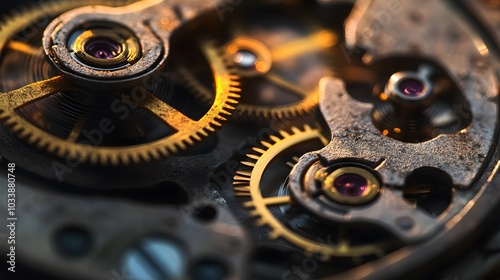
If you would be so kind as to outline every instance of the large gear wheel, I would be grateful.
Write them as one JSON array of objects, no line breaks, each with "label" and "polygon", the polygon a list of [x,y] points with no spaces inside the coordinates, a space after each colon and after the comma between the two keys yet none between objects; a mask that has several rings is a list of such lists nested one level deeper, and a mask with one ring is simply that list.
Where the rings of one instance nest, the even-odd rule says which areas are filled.
[{"label": "large gear wheel", "polygon": [[[2,74],[0,90],[5,92],[0,95],[0,119],[19,137],[41,149],[57,156],[75,158],[82,162],[94,164],[127,164],[148,161],[164,156],[170,156],[200,141],[214,131],[233,111],[239,97],[239,87],[238,76],[228,70],[216,47],[210,42],[205,42],[199,50],[209,63],[214,83],[214,100],[208,110],[187,114],[180,109],[187,107],[186,103],[175,106],[177,95],[183,98],[183,90],[170,76],[153,89],[140,92],[144,97],[131,106],[129,116],[125,119],[116,117],[115,119],[108,118],[110,105],[116,98],[135,101],[130,90],[104,96],[84,90],[67,80],[66,75],[58,75],[43,53],[41,38],[44,30],[51,20],[69,10],[98,2],[102,4],[125,4],[117,1],[70,1],[45,4],[40,7],[18,14],[7,20],[0,30],[0,70]],[[99,137],[93,137],[99,141],[82,141],[82,131],[93,131],[94,127],[104,128],[114,126],[118,135],[121,130],[126,134],[115,137],[106,138],[106,131]],[[18,67],[27,63],[32,66],[30,70]],[[129,136],[131,128],[136,129],[137,133]],[[104,125],[102,119],[112,121]],[[172,99],[172,92],[176,97]]]},{"label": "large gear wheel", "polygon": [[[328,260],[333,257],[350,258],[360,263],[363,257],[384,255],[387,251],[396,247],[397,241],[390,239],[373,240],[359,243],[353,243],[350,239],[358,234],[341,225],[337,227],[326,225],[319,221],[311,222],[316,218],[309,216],[298,219],[292,215],[305,215],[302,210],[294,209],[292,197],[288,194],[287,177],[282,178],[266,179],[266,173],[273,163],[283,156],[290,156],[289,150],[297,146],[303,145],[307,142],[315,141],[325,145],[329,142],[322,134],[320,130],[306,125],[303,130],[293,127],[290,133],[281,130],[279,135],[271,136],[269,141],[261,141],[262,147],[253,147],[254,154],[249,154],[246,159],[241,162],[242,166],[236,173],[234,180],[234,188],[235,196],[246,198],[243,207],[251,209],[248,215],[257,219],[256,226],[266,226],[270,227],[269,238],[274,239],[281,238],[303,250],[306,255],[318,254],[324,260]],[[286,163],[290,168],[298,161],[298,157],[293,157]],[[311,227],[312,233],[307,233],[303,228]],[[325,228],[327,232],[324,237],[320,232]],[[274,185],[266,185],[273,181]],[[274,174],[279,173],[274,170]],[[297,227],[293,225],[302,225]]]},{"label": "large gear wheel", "polygon": [[[315,21],[297,11],[279,11],[271,5],[248,11],[240,17],[231,18],[228,33],[223,40],[219,40],[227,67],[234,68],[241,77],[243,93],[235,115],[243,119],[254,118],[275,119],[296,117],[311,113],[318,106],[318,82],[323,77],[333,75],[336,52],[335,48],[338,44],[339,36],[336,32],[323,28]],[[180,67],[183,76],[199,98],[212,103],[213,97],[211,86],[205,79],[207,69],[196,65],[193,61],[194,66],[189,68]],[[251,15],[259,15],[258,20]]]}]

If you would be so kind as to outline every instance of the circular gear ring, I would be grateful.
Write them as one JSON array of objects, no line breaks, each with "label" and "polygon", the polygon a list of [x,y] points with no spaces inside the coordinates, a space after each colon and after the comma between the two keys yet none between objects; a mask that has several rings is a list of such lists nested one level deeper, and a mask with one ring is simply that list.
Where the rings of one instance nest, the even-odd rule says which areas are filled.
[{"label": "circular gear ring", "polygon": [[[56,92],[72,89],[72,85],[61,76],[57,76],[49,79],[33,83],[21,88],[0,94],[0,118],[16,135],[39,148],[61,157],[68,157],[93,164],[129,164],[156,159],[162,156],[169,156],[192,145],[208,135],[221,125],[235,108],[240,91],[238,77],[227,69],[216,47],[209,42],[201,46],[203,53],[210,63],[216,87],[214,102],[205,115],[196,121],[189,118],[149,92],[138,104],[141,107],[174,128],[176,132],[166,137],[147,143],[122,147],[94,146],[71,142],[47,132],[41,129],[19,115],[16,110],[32,102],[47,98]],[[0,29],[0,51],[5,46],[11,35],[27,26],[36,19],[49,13],[56,16],[76,7],[95,3],[95,1],[75,1],[62,4],[54,3],[18,15],[12,18]]]},{"label": "circular gear ring", "polygon": [[306,125],[303,130],[294,127],[291,134],[284,131],[280,131],[280,137],[276,136],[271,136],[271,142],[262,141],[261,143],[266,149],[254,147],[255,154],[249,154],[245,160],[240,163],[244,166],[238,170],[234,178],[234,190],[236,196],[249,197],[249,201],[243,203],[244,208],[254,209],[250,211],[250,217],[257,217],[257,226],[261,226],[268,225],[271,229],[269,236],[272,239],[282,238],[300,248],[302,248],[307,255],[318,254],[324,259],[327,260],[332,257],[343,257],[360,258],[367,255],[384,255],[384,246],[389,245],[387,241],[383,241],[379,243],[374,243],[351,245],[344,231],[339,232],[339,242],[336,244],[331,244],[308,238],[297,233],[289,228],[273,215],[269,208],[270,206],[289,205],[292,201],[290,196],[264,197],[261,191],[261,183],[265,170],[276,157],[289,148],[307,141],[317,139],[326,145],[328,141],[321,133],[319,129],[314,129]]},{"label": "circular gear ring", "polygon": [[[234,69],[241,79],[243,94],[238,107],[235,112],[235,117],[244,119],[258,117],[268,119],[293,118],[309,114],[316,109],[319,101],[319,88],[317,84],[322,77],[333,75],[335,64],[335,48],[339,42],[338,34],[327,29],[323,29],[310,19],[299,17],[295,20],[303,21],[303,28],[307,29],[308,34],[296,34],[291,38],[282,42],[271,44],[268,41],[265,45],[263,39],[246,31],[238,21],[230,26],[231,32],[230,41],[220,42],[225,64],[229,68]],[[192,88],[196,97],[210,103],[214,98],[210,86],[200,79],[201,73],[195,73],[185,67],[177,66],[187,85]],[[309,71],[300,72],[296,66],[304,57],[308,57],[310,61],[316,61],[316,67],[310,67]],[[242,58],[236,58],[240,51],[250,54],[250,57]],[[269,95],[256,97],[255,94],[265,91]],[[271,99],[275,102],[279,100],[278,104],[272,104],[266,99]],[[252,88],[257,85],[261,85],[260,91]],[[242,65],[238,65],[237,59],[242,59]],[[258,105],[253,101],[261,99]],[[289,100],[283,103],[280,99]],[[254,64],[251,67],[245,63]],[[301,81],[308,81],[303,85]]]}]

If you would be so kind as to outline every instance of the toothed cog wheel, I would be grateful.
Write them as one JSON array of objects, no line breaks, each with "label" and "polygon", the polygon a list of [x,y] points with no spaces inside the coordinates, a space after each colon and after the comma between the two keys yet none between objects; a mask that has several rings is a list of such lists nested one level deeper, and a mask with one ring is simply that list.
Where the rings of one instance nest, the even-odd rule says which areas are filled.
[{"label": "toothed cog wheel", "polygon": [[358,262],[363,261],[363,257],[380,256],[397,247],[397,240],[392,239],[381,231],[373,228],[367,236],[366,230],[341,224],[333,225],[325,222],[320,218],[309,214],[298,206],[293,200],[288,189],[288,177],[290,170],[298,160],[298,156],[300,156],[308,150],[320,149],[329,142],[318,128],[312,128],[306,125],[302,130],[294,127],[291,132],[281,131],[279,135],[271,136],[270,140],[261,142],[262,146],[253,148],[254,152],[241,162],[242,166],[237,172],[234,178],[234,188],[235,196],[241,197],[245,200],[242,205],[249,210],[249,216],[256,219],[256,226],[269,228],[269,239],[283,239],[301,249],[307,255],[317,254],[325,261],[335,257],[340,258],[350,258]]},{"label": "toothed cog wheel", "polygon": [[[199,46],[198,51],[207,61],[213,83],[213,101],[209,106],[185,94],[187,90],[166,65],[167,56],[176,55],[168,52],[170,34],[182,23],[191,21],[189,17],[181,18],[173,12],[169,1],[140,1],[124,6],[124,1],[69,1],[45,4],[40,7],[12,16],[0,29],[0,92],[0,118],[15,135],[31,145],[58,157],[65,157],[78,160],[83,163],[111,165],[138,163],[173,155],[202,140],[222,124],[235,108],[239,94],[238,76],[228,70],[213,43],[207,42]],[[128,16],[144,24],[129,25],[120,21],[119,17]],[[208,1],[205,6],[197,8],[200,13],[210,10],[217,1]],[[192,9],[194,2],[187,1],[182,3]],[[108,6],[89,6],[97,3]]]},{"label": "toothed cog wheel", "polygon": [[[223,39],[218,38],[224,58],[225,64],[236,71],[241,78],[243,93],[235,116],[244,119],[252,118],[271,119],[290,118],[310,114],[318,106],[318,83],[321,78],[333,75],[335,67],[335,55],[339,37],[335,31],[323,28],[316,22],[299,11],[289,10],[281,10],[271,5],[255,8],[249,8],[240,13],[235,11],[236,15],[226,20],[224,35],[220,35]],[[199,64],[195,58],[182,64],[193,66],[179,68],[187,82],[194,91],[196,96],[208,102],[212,102],[213,94],[210,81],[206,79],[208,69]]]}]

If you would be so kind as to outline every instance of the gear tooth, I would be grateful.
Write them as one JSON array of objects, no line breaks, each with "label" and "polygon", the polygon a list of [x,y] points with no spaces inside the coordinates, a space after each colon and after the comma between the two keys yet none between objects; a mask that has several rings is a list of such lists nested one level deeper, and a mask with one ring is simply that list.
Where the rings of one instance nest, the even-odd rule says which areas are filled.
[{"label": "gear tooth", "polygon": [[301,133],[301,130],[296,127],[292,127],[291,129],[294,134],[298,134]]},{"label": "gear tooth", "polygon": [[200,142],[202,139],[199,134],[199,132],[197,132],[193,134],[192,137],[195,141]]},{"label": "gear tooth", "polygon": [[[221,115],[226,115],[230,116],[232,114],[230,112],[222,109],[221,112],[220,110]],[[224,121],[227,121],[226,117],[225,119],[224,117]]]},{"label": "gear tooth", "polygon": [[246,156],[251,159],[258,160],[259,160],[260,157],[257,155],[251,154],[247,154]]},{"label": "gear tooth", "polygon": [[203,137],[207,137],[208,135],[208,134],[205,130],[201,130],[197,132]]},{"label": "gear tooth", "polygon": [[235,108],[227,104],[236,104],[240,103],[236,100],[232,99],[228,99],[226,102],[226,106],[223,107],[228,108],[230,108],[228,109],[234,110]]},{"label": "gear tooth", "polygon": [[279,132],[282,137],[285,138],[290,136],[291,135],[286,132],[287,131],[282,130]]},{"label": "gear tooth", "polygon": [[230,92],[235,93],[240,93],[242,90],[239,88],[234,87],[230,87]]},{"label": "gear tooth", "polygon": [[173,145],[169,146],[168,145],[168,150],[169,154],[173,154],[177,153],[178,149]]},{"label": "gear tooth", "polygon": [[255,163],[253,162],[246,161],[243,161],[240,163],[246,166],[253,167],[255,166]]},{"label": "gear tooth", "polygon": [[195,143],[195,139],[194,141],[191,135],[190,137],[185,140],[184,139],[184,143],[188,146],[193,146]]},{"label": "gear tooth", "polygon": [[9,118],[11,117],[7,118],[5,122],[4,121],[5,126],[12,126],[16,124],[17,123],[15,119],[13,118]]},{"label": "gear tooth", "polygon": [[[241,186],[239,187],[234,187],[234,191],[241,192],[250,193],[250,188],[249,186],[245,186],[241,187]],[[243,205],[245,207],[249,207],[253,205],[251,204],[247,206],[246,201]],[[248,181],[247,182],[248,184]]]},{"label": "gear tooth", "polygon": [[[27,137],[26,141],[29,143],[33,143],[37,142],[37,138],[36,135],[32,134],[31,134]],[[38,143],[43,143],[47,141],[43,141],[42,139],[38,141]],[[52,144],[51,146],[53,146]]]},{"label": "gear tooth", "polygon": [[89,157],[89,161],[92,165],[96,165],[99,164],[100,160],[99,162],[99,156],[94,154],[91,154]]},{"label": "gear tooth", "polygon": [[235,173],[240,175],[242,176],[249,177],[247,178],[251,177],[251,174],[253,174],[249,171],[247,171],[239,170]]},{"label": "gear tooth", "polygon": [[28,138],[29,134],[30,135],[29,131],[25,130],[27,129],[22,128],[16,133],[18,134],[20,138]]},{"label": "gear tooth", "polygon": [[[74,156],[70,160],[76,164],[80,164],[84,162],[88,159],[87,155],[81,154],[82,153],[77,153],[75,152]],[[66,156],[67,158],[68,152],[68,151],[62,151],[60,152],[61,156]]]},{"label": "gear tooth", "polygon": [[231,110],[235,110],[235,107],[234,107],[230,105],[227,104],[223,105],[223,108]]},{"label": "gear tooth", "polygon": [[128,165],[132,163],[130,156],[124,156],[121,158],[121,162],[125,165]]},{"label": "gear tooth", "polygon": [[216,118],[222,121],[226,121],[228,120],[220,115],[219,115],[214,118]]},{"label": "gear tooth", "polygon": [[137,153],[133,153],[128,156],[128,160],[133,163],[139,163],[140,161],[140,155]]},{"label": "gear tooth", "polygon": [[166,157],[170,154],[169,153],[166,147],[162,147],[157,151],[159,152],[161,156]]},{"label": "gear tooth", "polygon": [[[49,153],[55,154],[59,152],[59,149],[55,145],[40,141],[41,149],[44,149]],[[30,142],[33,138],[33,135],[30,136]]]},{"label": "gear tooth", "polygon": [[[37,142],[36,145],[39,149],[46,149],[48,147],[48,143],[46,142]],[[32,143],[34,143],[33,141]]]},{"label": "gear tooth", "polygon": [[233,187],[238,187],[243,185],[247,186],[245,185],[248,185],[248,181],[233,181]]},{"label": "gear tooth", "polygon": [[239,192],[235,191],[234,194],[235,197],[247,197],[251,196],[250,193],[244,192]]},{"label": "gear tooth", "polygon": [[151,158],[148,151],[146,150],[142,151],[141,151],[140,155],[140,159],[144,162],[148,162],[150,159]]},{"label": "gear tooth", "polygon": [[205,128],[209,133],[214,132],[215,132],[215,129],[211,126],[209,126]]},{"label": "gear tooth", "polygon": [[281,140],[283,140],[278,137],[274,135],[270,135],[270,139],[274,141],[274,143],[277,143],[281,141]]},{"label": "gear tooth", "polygon": [[261,144],[266,147],[269,148],[271,148],[273,145],[268,142],[264,141],[261,141]]},{"label": "gear tooth", "polygon": [[[67,158],[75,158],[76,156],[75,151],[71,149],[72,150],[65,151],[67,152],[63,155]],[[60,148],[56,146],[55,149],[58,153],[61,153]]]},{"label": "gear tooth", "polygon": [[[90,153],[88,158],[89,158],[90,163],[93,164],[98,164],[100,160],[100,158],[99,154],[94,153]],[[75,153],[73,152],[72,152],[73,154]]]},{"label": "gear tooth", "polygon": [[257,147],[254,147],[251,149],[260,154],[261,154],[261,155],[265,153],[266,151]]}]

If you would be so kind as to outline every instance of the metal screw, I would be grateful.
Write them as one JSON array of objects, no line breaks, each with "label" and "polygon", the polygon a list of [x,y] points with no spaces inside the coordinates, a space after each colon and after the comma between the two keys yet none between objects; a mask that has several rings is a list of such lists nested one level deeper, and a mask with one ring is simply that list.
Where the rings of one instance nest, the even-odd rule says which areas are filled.
[{"label": "metal screw", "polygon": [[132,248],[126,252],[123,261],[124,268],[127,274],[127,280],[150,280],[173,279],[180,279],[184,278],[186,258],[180,245],[172,240],[156,238],[147,238],[139,242],[138,245]]}]

